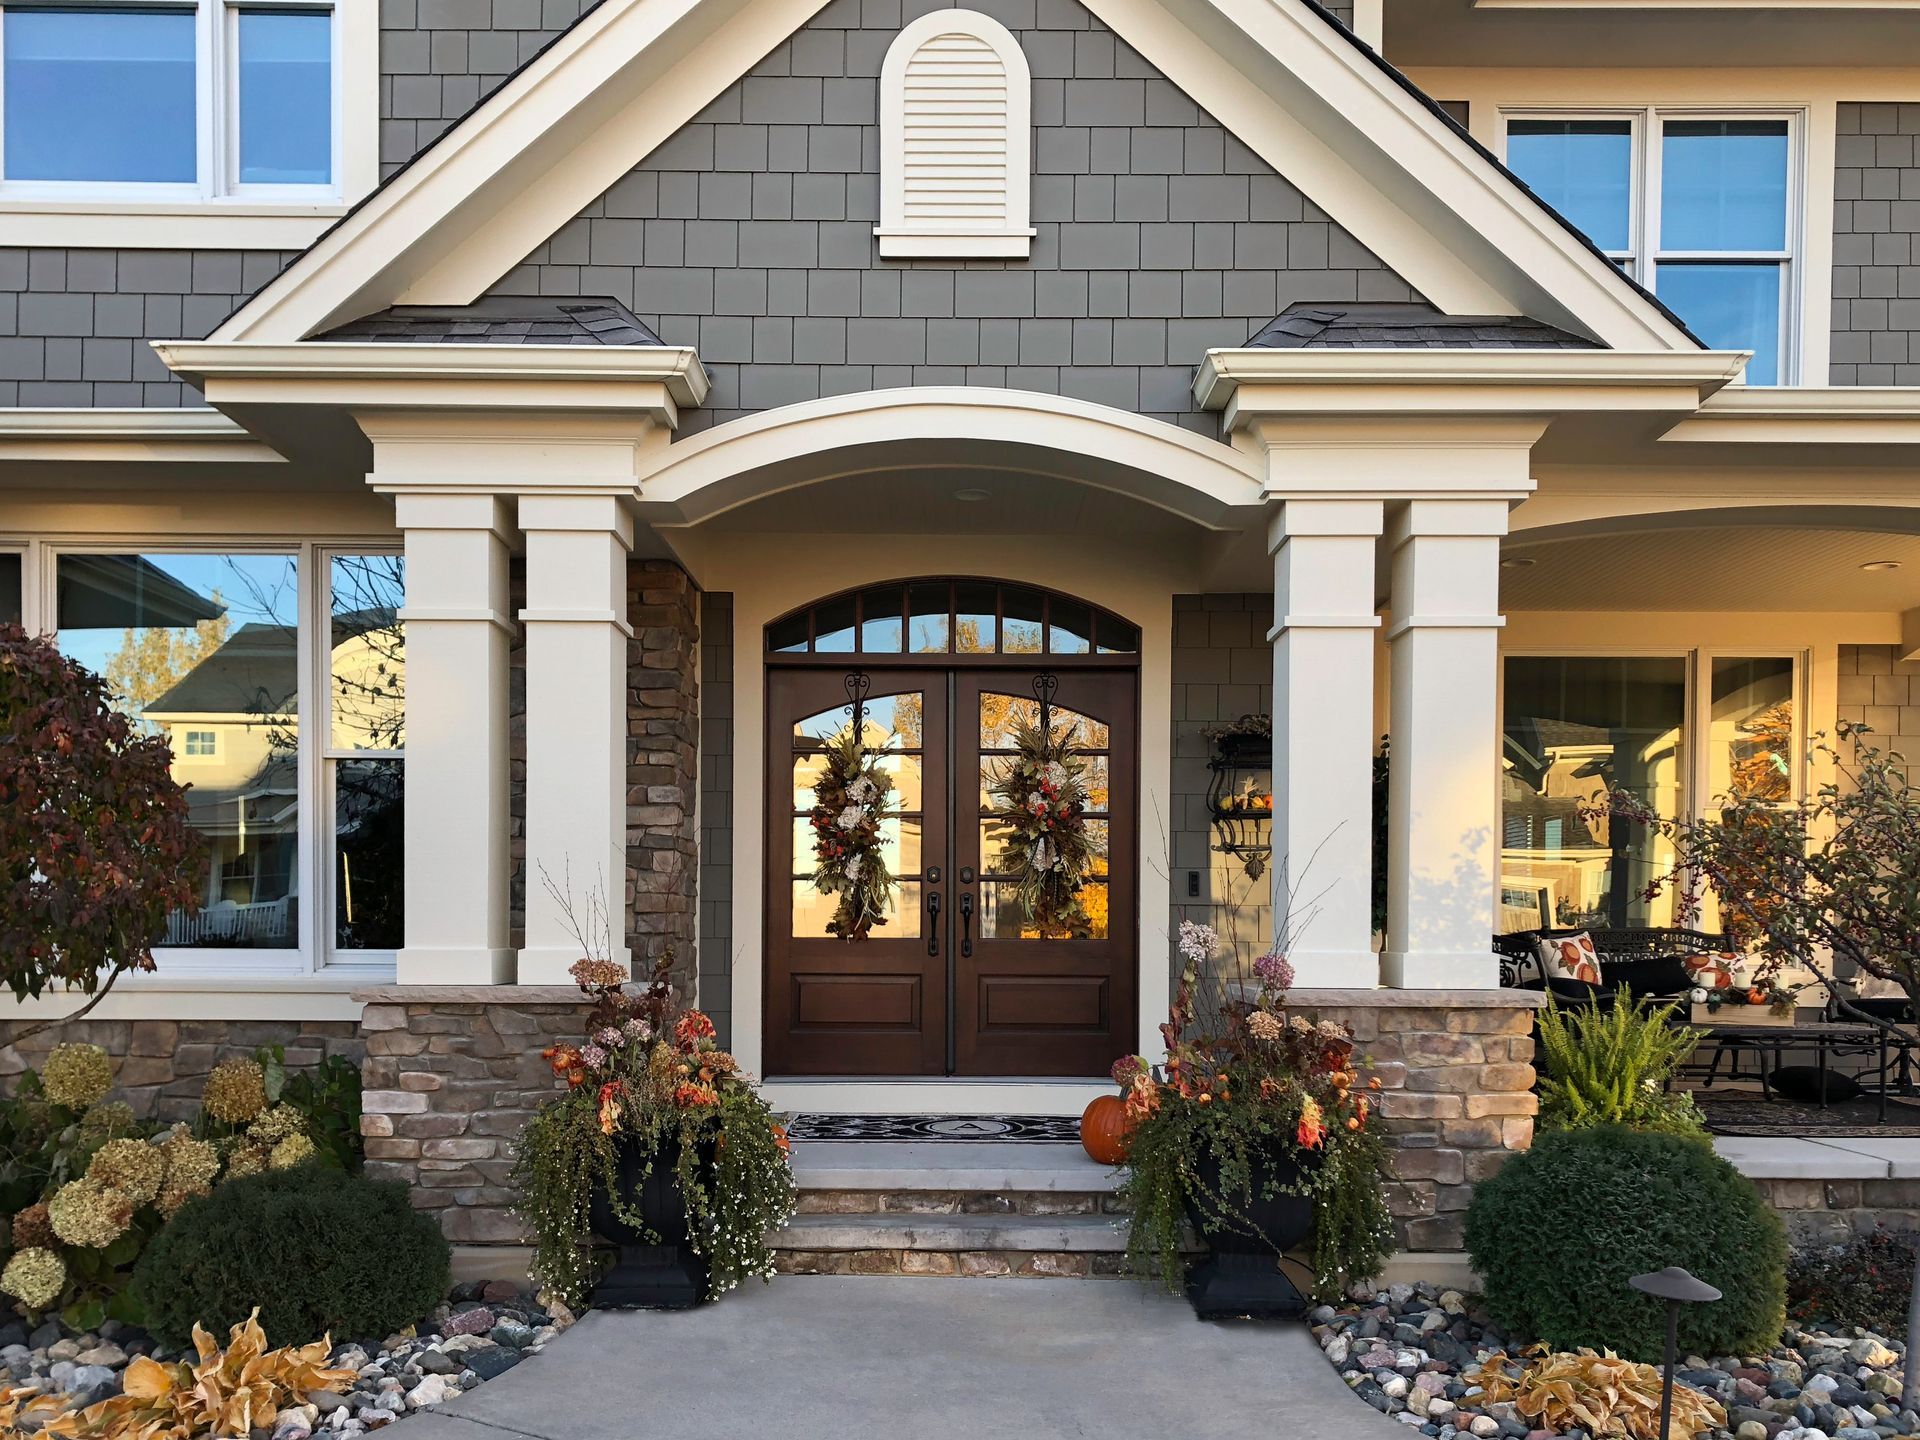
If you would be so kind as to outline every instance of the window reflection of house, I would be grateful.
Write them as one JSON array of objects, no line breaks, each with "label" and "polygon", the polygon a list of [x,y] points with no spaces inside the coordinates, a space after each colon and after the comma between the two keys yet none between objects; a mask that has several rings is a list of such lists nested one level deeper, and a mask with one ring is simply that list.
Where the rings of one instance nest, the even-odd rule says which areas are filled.
[{"label": "window reflection of house", "polygon": [[176,775],[190,786],[187,799],[193,824],[209,841],[211,860],[200,916],[173,918],[167,943],[210,946],[294,944],[298,929],[297,648],[292,627],[250,622],[239,628],[176,683],[142,708],[143,719],[165,731],[174,750]]}]

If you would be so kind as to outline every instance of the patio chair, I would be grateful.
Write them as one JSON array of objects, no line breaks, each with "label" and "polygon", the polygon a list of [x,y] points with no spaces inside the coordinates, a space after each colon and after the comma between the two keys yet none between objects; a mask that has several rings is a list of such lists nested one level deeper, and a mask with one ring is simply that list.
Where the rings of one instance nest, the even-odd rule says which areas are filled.
[{"label": "patio chair", "polygon": [[[1640,997],[1671,998],[1684,995],[1694,982],[1681,963],[1686,956],[1729,949],[1727,937],[1678,927],[1602,928],[1574,927],[1516,931],[1493,937],[1493,948],[1499,956],[1502,987],[1549,991],[1559,1000],[1579,1003],[1592,999],[1606,1007],[1619,993]],[[1537,940],[1569,937],[1583,933],[1590,935],[1601,962],[1601,983],[1596,986],[1577,981],[1544,978],[1538,955]]]}]

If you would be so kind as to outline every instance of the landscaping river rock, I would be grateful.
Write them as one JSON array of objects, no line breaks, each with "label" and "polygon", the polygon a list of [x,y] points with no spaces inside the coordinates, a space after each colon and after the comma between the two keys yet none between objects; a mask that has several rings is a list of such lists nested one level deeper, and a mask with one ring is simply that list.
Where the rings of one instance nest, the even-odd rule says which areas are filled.
[{"label": "landscaping river rock", "polygon": [[[1319,1307],[1308,1317],[1323,1352],[1360,1399],[1426,1437],[1521,1440],[1596,1440],[1584,1431],[1537,1429],[1511,1402],[1490,1403],[1461,1377],[1497,1351],[1519,1360],[1530,1342],[1501,1332],[1473,1299],[1461,1292],[1418,1283],[1365,1292],[1344,1305]],[[1900,1408],[1905,1346],[1896,1340],[1856,1329],[1827,1331],[1789,1326],[1781,1345],[1765,1356],[1683,1356],[1675,1379],[1715,1398],[1727,1411],[1728,1428],[1699,1434],[1721,1440],[1920,1440],[1920,1415]]]},{"label": "landscaping river rock", "polygon": [[[558,1301],[544,1300],[512,1284],[498,1281],[462,1285],[415,1333],[337,1343],[329,1365],[358,1371],[357,1379],[335,1391],[313,1391],[254,1432],[253,1440],[345,1440],[386,1426],[414,1411],[429,1409],[503,1373],[537,1353],[574,1322],[574,1315]],[[19,1323],[0,1327],[0,1361],[15,1386],[31,1385],[65,1397],[70,1411],[120,1393],[122,1372],[135,1355],[178,1358],[140,1331],[107,1320],[97,1332],[74,1336],[49,1323],[30,1333]],[[31,1425],[43,1425],[50,1416],[26,1417]]]}]

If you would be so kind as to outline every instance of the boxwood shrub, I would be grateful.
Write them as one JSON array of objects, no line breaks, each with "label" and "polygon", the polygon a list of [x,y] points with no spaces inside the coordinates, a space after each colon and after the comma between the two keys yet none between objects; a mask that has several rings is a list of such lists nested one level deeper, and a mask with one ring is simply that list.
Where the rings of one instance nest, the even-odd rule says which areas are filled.
[{"label": "boxwood shrub", "polygon": [[245,1320],[256,1306],[270,1345],[304,1344],[329,1333],[337,1340],[380,1338],[421,1320],[444,1298],[450,1282],[450,1249],[436,1221],[412,1208],[404,1184],[370,1181],[312,1165],[231,1180],[204,1197],[190,1202],[155,1236],[135,1269],[131,1288],[156,1336],[183,1345],[198,1322],[224,1342],[228,1327]]},{"label": "boxwood shrub", "polygon": [[1543,1340],[1557,1349],[1608,1348],[1635,1360],[1657,1362],[1665,1345],[1665,1304],[1630,1289],[1629,1276],[1670,1266],[1680,1266],[1724,1292],[1721,1302],[1682,1307],[1679,1336],[1682,1352],[1709,1356],[1763,1353],[1779,1342],[1784,1322],[1787,1245],[1782,1224],[1749,1182],[1701,1139],[1607,1127],[1547,1133],[1476,1189],[1468,1211],[1464,1238],[1490,1310],[1509,1331]]}]

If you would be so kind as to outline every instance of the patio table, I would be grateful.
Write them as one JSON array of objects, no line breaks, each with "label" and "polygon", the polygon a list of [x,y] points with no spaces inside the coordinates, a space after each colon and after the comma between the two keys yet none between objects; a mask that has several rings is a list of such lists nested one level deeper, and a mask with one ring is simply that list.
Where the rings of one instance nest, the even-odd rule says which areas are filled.
[{"label": "patio table", "polygon": [[[1906,1074],[1915,1044],[1920,1043],[1920,1035],[1902,1028],[1847,1021],[1809,1021],[1773,1026],[1708,1021],[1699,1025],[1714,1042],[1736,1044],[1772,1054],[1772,1068],[1779,1068],[1788,1049],[1813,1049],[1817,1055],[1821,1109],[1827,1108],[1827,1077],[1831,1059],[1848,1055],[1877,1055],[1878,1064],[1878,1120],[1887,1120],[1888,1070],[1893,1052],[1898,1051],[1902,1072]],[[1769,1066],[1762,1065],[1760,1075],[1763,1097],[1772,1100]]]}]

